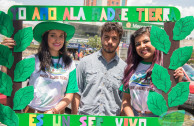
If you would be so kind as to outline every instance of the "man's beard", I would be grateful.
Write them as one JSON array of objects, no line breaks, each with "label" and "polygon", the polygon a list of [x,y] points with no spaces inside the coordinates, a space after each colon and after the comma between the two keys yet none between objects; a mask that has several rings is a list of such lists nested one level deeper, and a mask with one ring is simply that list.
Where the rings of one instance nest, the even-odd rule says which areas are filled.
[{"label": "man's beard", "polygon": [[114,48],[113,49],[111,48],[110,50],[106,48],[105,49],[105,45],[102,45],[103,50],[107,53],[115,53],[116,49],[117,49],[118,45]]}]

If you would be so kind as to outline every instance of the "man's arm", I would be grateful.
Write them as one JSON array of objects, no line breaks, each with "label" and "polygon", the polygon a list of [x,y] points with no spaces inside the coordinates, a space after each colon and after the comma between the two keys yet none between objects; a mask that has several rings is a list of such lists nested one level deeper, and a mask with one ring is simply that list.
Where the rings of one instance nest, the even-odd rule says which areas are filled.
[{"label": "man's arm", "polygon": [[83,92],[84,86],[84,75],[85,71],[84,73],[85,66],[84,62],[81,60],[78,65],[76,69],[76,75],[77,81],[79,92],[75,93],[71,104],[71,114],[77,114],[78,112],[79,105],[82,92]]},{"label": "man's arm", "polygon": [[80,95],[76,93],[75,92],[71,105],[71,114],[77,114],[78,112],[79,105],[80,101]]}]

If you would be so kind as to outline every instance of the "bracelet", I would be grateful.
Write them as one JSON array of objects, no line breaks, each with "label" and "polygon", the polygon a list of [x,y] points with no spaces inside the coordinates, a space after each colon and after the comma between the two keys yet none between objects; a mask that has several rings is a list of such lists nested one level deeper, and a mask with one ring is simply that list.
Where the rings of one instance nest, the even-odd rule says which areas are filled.
[{"label": "bracelet", "polygon": [[54,113],[52,114],[58,114],[58,111],[54,108],[53,108],[50,110]]}]

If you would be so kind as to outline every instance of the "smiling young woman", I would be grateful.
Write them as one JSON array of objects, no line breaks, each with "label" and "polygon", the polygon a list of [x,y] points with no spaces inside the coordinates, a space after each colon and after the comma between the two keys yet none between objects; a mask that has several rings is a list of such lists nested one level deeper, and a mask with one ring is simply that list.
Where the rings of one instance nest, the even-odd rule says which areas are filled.
[{"label": "smiling young woman", "polygon": [[61,30],[50,30],[48,33],[48,43],[49,51],[52,56],[59,56],[59,50],[63,47],[65,40],[64,41],[65,32]]},{"label": "smiling young woman", "polygon": [[[76,77],[76,68],[75,64],[71,58],[67,55],[66,48],[66,41],[70,40],[73,36],[75,32],[74,26],[66,24],[54,22],[41,22],[34,27],[33,31],[34,39],[40,43],[39,49],[37,54],[27,57],[28,58],[35,58],[35,69],[29,79],[29,85],[34,86],[34,98],[28,106],[23,110],[27,113],[43,113],[54,114],[61,113],[65,108],[65,107],[69,105],[73,97],[74,93],[78,92],[78,87]],[[3,43],[6,45],[10,45],[10,43],[13,43],[11,47],[14,46],[14,40],[11,38],[6,38]]]},{"label": "smiling young woman", "polygon": [[[128,50],[128,54],[126,62],[127,62],[127,66],[125,69],[124,73],[123,84],[120,88],[121,91],[123,91],[122,105],[125,115],[130,116],[145,116],[152,117],[157,116],[152,113],[148,108],[147,101],[149,90],[154,90],[159,93],[161,93],[161,90],[157,89],[153,84],[151,79],[151,75],[153,67],[155,63],[161,65],[162,65],[163,61],[162,57],[162,53],[153,46],[152,45],[150,41],[150,33],[151,27],[142,27],[136,31],[131,35],[130,44]],[[176,73],[173,75],[181,81],[184,75],[181,67],[174,71]]]},{"label": "smiling young woman", "polygon": [[35,65],[35,70],[32,74],[29,81],[29,85],[34,85],[34,98],[28,106],[25,112],[31,112],[31,110],[47,113],[54,114],[59,113],[67,106],[68,106],[72,99],[74,93],[78,92],[78,85],[77,87],[75,64],[72,60],[67,54],[66,49],[66,41],[72,38],[76,29],[71,25],[54,22],[43,22],[36,25],[33,31],[34,33],[34,39],[39,42],[41,42],[39,49],[37,54],[30,57],[35,57],[36,64]]},{"label": "smiling young woman", "polygon": [[141,35],[136,37],[135,40],[135,46],[137,53],[140,57],[142,57],[144,62],[152,62],[154,57],[155,49],[155,47],[151,45],[151,43],[150,38],[148,34],[143,34]]}]

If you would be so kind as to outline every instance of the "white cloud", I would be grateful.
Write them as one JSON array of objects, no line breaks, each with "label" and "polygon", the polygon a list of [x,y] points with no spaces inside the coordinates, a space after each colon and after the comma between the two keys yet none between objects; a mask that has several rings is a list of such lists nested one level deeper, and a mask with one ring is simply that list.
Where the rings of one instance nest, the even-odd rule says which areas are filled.
[{"label": "white cloud", "polygon": [[181,17],[190,16],[194,16],[194,6],[186,7],[176,6],[174,6],[178,8],[181,14]]},{"label": "white cloud", "polygon": [[148,4],[153,5],[153,4],[152,0],[128,0],[127,2],[127,6],[143,6]]},{"label": "white cloud", "polygon": [[0,0],[0,10],[5,12],[6,14],[8,10],[11,6],[16,5],[22,5],[22,3],[18,3],[12,0]]}]

